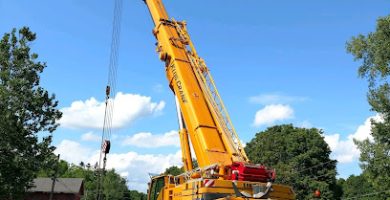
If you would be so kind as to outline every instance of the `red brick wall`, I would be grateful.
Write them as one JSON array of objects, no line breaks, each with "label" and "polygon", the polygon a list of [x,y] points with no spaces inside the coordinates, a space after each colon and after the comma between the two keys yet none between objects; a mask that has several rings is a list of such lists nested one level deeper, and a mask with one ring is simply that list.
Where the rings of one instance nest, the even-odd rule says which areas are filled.
[{"label": "red brick wall", "polygon": [[[49,193],[45,193],[37,192],[35,193],[31,193],[27,194],[27,196],[23,199],[26,200],[49,200],[50,195]],[[75,194],[53,194],[53,200],[79,200],[81,199],[80,197],[82,196]]]}]

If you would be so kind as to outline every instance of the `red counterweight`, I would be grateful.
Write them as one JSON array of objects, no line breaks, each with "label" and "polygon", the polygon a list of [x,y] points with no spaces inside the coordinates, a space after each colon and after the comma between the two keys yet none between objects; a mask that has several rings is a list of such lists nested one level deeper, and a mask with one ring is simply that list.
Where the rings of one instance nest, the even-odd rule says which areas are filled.
[{"label": "red counterweight", "polygon": [[231,166],[232,173],[231,178],[231,180],[247,181],[262,182],[267,182],[272,181],[274,180],[276,175],[274,170],[268,170],[265,166],[261,165],[250,164],[246,164],[242,162],[234,162]]}]

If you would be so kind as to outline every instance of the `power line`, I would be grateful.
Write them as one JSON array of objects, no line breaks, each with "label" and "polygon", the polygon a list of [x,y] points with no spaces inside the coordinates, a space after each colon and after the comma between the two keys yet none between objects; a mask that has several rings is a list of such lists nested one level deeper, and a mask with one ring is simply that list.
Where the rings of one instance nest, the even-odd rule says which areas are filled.
[{"label": "power line", "polygon": [[334,162],[338,162],[335,160],[330,160],[326,162],[322,162],[319,164],[306,168],[303,169],[295,172],[296,173],[300,173],[308,170],[311,169],[321,166],[322,166],[329,163]]},{"label": "power line", "polygon": [[313,176],[309,177],[312,179],[315,179],[329,175],[334,175],[332,174],[336,175],[338,173],[335,171],[331,171],[327,173],[321,175]]},{"label": "power line", "polygon": [[351,197],[342,199],[343,200],[356,199],[358,198],[370,196],[383,193],[390,192],[390,190],[384,190],[386,191],[375,192],[362,195],[358,196]]},{"label": "power line", "polygon": [[[325,165],[333,162],[337,162],[337,160],[331,160],[324,162],[320,162],[319,164],[305,168],[302,168],[296,171],[291,171],[292,174],[299,173],[306,171],[310,169],[311,169]],[[375,158],[370,161],[386,160],[388,158],[381,157],[379,158]]]}]

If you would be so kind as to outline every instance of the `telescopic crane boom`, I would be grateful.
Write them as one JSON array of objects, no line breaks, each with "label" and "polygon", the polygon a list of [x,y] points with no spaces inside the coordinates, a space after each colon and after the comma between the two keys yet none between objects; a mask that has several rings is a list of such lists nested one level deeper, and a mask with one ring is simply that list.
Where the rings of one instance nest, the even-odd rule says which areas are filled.
[{"label": "telescopic crane boom", "polygon": [[[177,177],[165,176],[152,177],[148,193],[149,200],[198,199],[208,200],[222,198],[239,199],[275,197],[275,199],[294,199],[294,195],[290,187],[278,185],[271,185],[275,177],[275,172],[261,165],[251,164],[234,129],[228,114],[216,88],[212,77],[203,59],[199,57],[187,31],[186,23],[170,19],[161,0],[144,0],[149,10],[155,26],[153,33],[157,40],[157,51],[161,60],[165,62],[166,75],[170,86],[175,96],[180,128],[179,132],[185,173]],[[191,142],[199,168],[193,169],[192,157],[190,149]]]},{"label": "telescopic crane boom", "polygon": [[[216,163],[228,165],[235,161],[248,161],[239,141],[232,129],[227,129],[227,123],[231,120],[224,120],[223,111],[218,109],[217,100],[223,105],[221,100],[210,96],[218,94],[216,89],[213,95],[208,85],[213,83],[205,79],[209,76],[209,72],[203,60],[198,56],[187,32],[185,22],[179,22],[169,19],[161,0],[146,0],[147,4],[150,10],[155,26],[153,32],[157,40],[157,50],[161,60],[165,61],[166,73],[170,86],[178,100],[178,107],[182,117],[180,117],[184,122],[182,127],[183,137],[185,137],[187,131],[191,140],[199,166],[204,167]],[[233,136],[237,138],[235,142]]]}]

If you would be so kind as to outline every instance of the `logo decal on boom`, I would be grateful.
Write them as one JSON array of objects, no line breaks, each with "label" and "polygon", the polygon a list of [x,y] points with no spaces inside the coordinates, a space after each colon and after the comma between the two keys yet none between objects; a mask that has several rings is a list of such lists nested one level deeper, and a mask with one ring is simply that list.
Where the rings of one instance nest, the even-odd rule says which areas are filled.
[{"label": "logo decal on boom", "polygon": [[176,96],[180,96],[181,99],[183,103],[186,103],[187,102],[184,92],[181,81],[179,79],[177,74],[175,65],[171,65],[170,67],[173,75],[173,78],[176,83],[178,90],[179,90],[179,94]]}]

